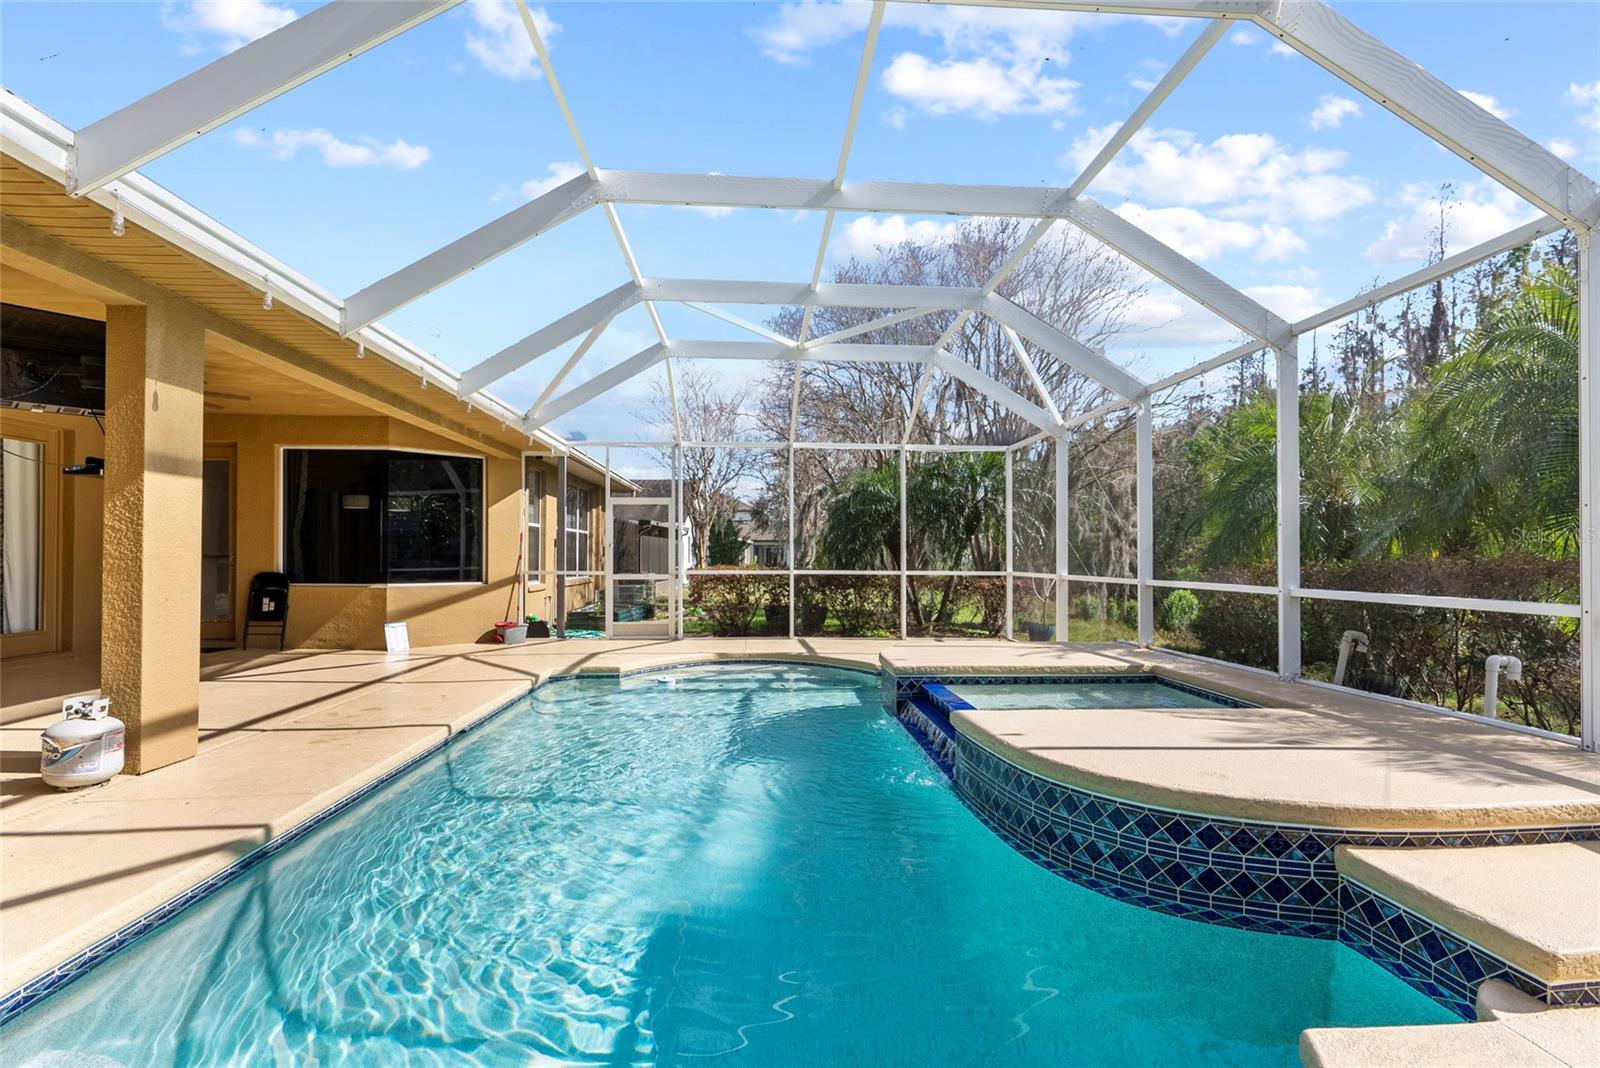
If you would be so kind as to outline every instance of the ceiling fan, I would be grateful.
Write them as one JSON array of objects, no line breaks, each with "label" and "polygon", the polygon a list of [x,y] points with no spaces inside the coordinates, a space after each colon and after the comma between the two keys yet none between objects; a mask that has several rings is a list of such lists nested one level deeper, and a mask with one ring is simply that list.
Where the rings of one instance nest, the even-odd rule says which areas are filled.
[{"label": "ceiling fan", "polygon": [[213,390],[203,390],[204,407],[208,409],[221,410],[223,405],[217,401],[227,401],[248,402],[252,400],[252,396]]}]

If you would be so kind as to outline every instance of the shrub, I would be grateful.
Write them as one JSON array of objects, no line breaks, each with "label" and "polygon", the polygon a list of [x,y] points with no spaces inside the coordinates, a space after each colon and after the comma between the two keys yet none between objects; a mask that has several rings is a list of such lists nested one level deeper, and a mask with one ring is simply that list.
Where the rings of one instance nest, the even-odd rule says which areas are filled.
[{"label": "shrub", "polygon": [[848,636],[863,636],[898,633],[898,612],[899,581],[897,576],[802,575],[797,577],[797,632],[809,635],[822,634],[830,617],[836,623],[840,634]]},{"label": "shrub", "polygon": [[[757,614],[776,597],[787,599],[787,576],[758,572],[751,568],[713,568],[714,574],[696,575],[691,578],[688,593],[689,600],[698,605],[712,624],[711,633],[717,636],[747,636],[752,632]],[[774,592],[779,584],[783,589],[781,595]]]},{"label": "shrub", "polygon": [[1176,631],[1186,630],[1195,623],[1200,614],[1200,604],[1193,592],[1182,588],[1171,590],[1161,602],[1162,625],[1164,629]]},{"label": "shrub", "polygon": [[[1579,633],[1572,618],[1309,599],[1301,600],[1303,672],[1310,678],[1331,679],[1341,634],[1351,628],[1369,635],[1370,653],[1354,663],[1346,684],[1378,688],[1409,699],[1464,711],[1481,711],[1484,659],[1493,652],[1518,656],[1524,663],[1522,682],[1501,681],[1499,718],[1573,735],[1580,724]],[[1535,596],[1558,603],[1576,599],[1571,562],[1511,556],[1479,560],[1375,558],[1337,564],[1306,562],[1301,577],[1306,588],[1409,593],[1516,600]],[[1251,666],[1276,666],[1276,602],[1271,596],[1209,593],[1189,636],[1174,644],[1189,651]],[[1219,581],[1270,586],[1277,582],[1274,570],[1231,570],[1214,576]]]}]

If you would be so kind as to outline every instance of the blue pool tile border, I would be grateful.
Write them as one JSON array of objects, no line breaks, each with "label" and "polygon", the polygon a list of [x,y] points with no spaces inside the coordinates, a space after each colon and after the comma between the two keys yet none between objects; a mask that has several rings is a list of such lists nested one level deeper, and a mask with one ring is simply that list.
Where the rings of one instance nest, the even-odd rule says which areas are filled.
[{"label": "blue pool tile border", "polygon": [[[1500,979],[1551,1005],[1600,1005],[1600,981],[1546,984],[1491,953],[1340,875],[1334,859],[1338,845],[1421,848],[1524,844],[1600,838],[1600,824],[1451,831],[1434,829],[1357,830],[1221,818],[1136,803],[1051,780],[1021,767],[953,729],[950,714],[969,706],[949,685],[963,682],[1050,683],[1146,681],[1153,675],[962,676],[924,674],[883,679],[884,702],[952,782],[957,795],[984,825],[1025,857],[1056,874],[1105,895],[1163,913],[1241,929],[1339,940],[1465,1019],[1473,1019],[1476,988],[1484,979]],[[1205,698],[1223,697],[1200,688],[1182,687]]]},{"label": "blue pool tile border", "polygon": [[717,665],[816,667],[874,675],[880,674],[876,669],[789,659],[723,659],[691,659],[611,673],[569,673],[549,676],[489,710],[473,722],[453,732],[276,837],[263,843],[222,869],[13,990],[0,995],[0,1028],[43,999],[61,990],[122,949],[213,894],[260,863],[304,837],[309,832],[391,782],[460,737],[473,732],[546,685],[561,682],[592,680],[605,682],[647,673]]},{"label": "blue pool tile border", "polygon": [[470,724],[452,732],[356,790],[257,847],[219,871],[163,903],[0,998],[0,1027],[43,999],[59,991],[120,950],[205,899],[267,859],[301,839],[311,831],[414,768],[459,737],[469,734],[528,697],[542,682],[492,708]]},{"label": "blue pool tile border", "polygon": [[1550,1006],[1600,1006],[1600,980],[1548,983],[1351,878],[1342,876],[1338,891],[1340,910],[1338,940],[1468,1020],[1476,1019],[1475,999],[1479,984],[1497,979]]}]

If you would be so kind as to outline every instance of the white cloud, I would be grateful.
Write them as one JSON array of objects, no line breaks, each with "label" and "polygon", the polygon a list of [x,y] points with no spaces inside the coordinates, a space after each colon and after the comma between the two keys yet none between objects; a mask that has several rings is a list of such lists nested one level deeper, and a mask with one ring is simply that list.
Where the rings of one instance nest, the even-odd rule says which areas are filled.
[{"label": "white cloud", "polygon": [[[1260,219],[1283,225],[1298,222],[1323,223],[1372,200],[1373,194],[1365,179],[1334,173],[1347,160],[1344,152],[1314,148],[1294,150],[1267,133],[1229,133],[1206,143],[1189,131],[1170,129],[1142,129],[1096,180],[1094,188],[1160,204],[1211,208],[1220,216],[1233,219]],[[1115,124],[1090,131],[1076,139],[1059,162],[1074,173],[1088,163],[1116,129]]]},{"label": "white cloud", "polygon": [[1360,103],[1352,99],[1331,94],[1325,94],[1320,99],[1318,104],[1309,117],[1309,122],[1312,129],[1317,130],[1339,128],[1346,117],[1356,117],[1362,114]]},{"label": "white cloud", "polygon": [[773,20],[755,30],[754,34],[764,55],[779,62],[791,65],[802,65],[807,62],[809,52],[847,38],[865,27],[871,9],[867,3],[825,3],[803,2],[781,4]]},{"label": "white cloud", "polygon": [[830,253],[835,260],[846,261],[852,258],[867,260],[875,258],[880,248],[889,249],[908,241],[921,243],[944,241],[958,225],[953,222],[937,222],[929,220],[909,221],[902,215],[864,216],[855,219],[838,231],[830,244]]},{"label": "white cloud", "polygon": [[1250,286],[1243,289],[1244,293],[1276,314],[1291,322],[1306,318],[1334,303],[1318,290],[1304,286],[1288,284]]},{"label": "white cloud", "polygon": [[234,134],[235,143],[244,147],[265,150],[270,158],[284,160],[294,158],[303,147],[320,153],[324,163],[331,167],[376,167],[400,170],[414,170],[430,159],[431,153],[426,146],[410,144],[402,139],[384,142],[377,138],[364,136],[353,142],[340,139],[325,129],[277,129],[270,133],[252,128],[238,128]]},{"label": "white cloud", "polygon": [[1590,84],[1571,83],[1563,96],[1566,101],[1579,110],[1577,121],[1579,125],[1589,130],[1600,133],[1600,79]]},{"label": "white cloud", "polygon": [[[904,49],[893,58],[883,76],[883,85],[895,97],[935,114],[970,113],[983,117],[1026,112],[1072,112],[1077,84],[1061,75],[1070,57],[1069,43],[1082,25],[1101,27],[1126,17],[1072,12],[895,4],[888,7],[884,25],[911,30],[938,43],[933,50]],[[866,24],[870,9],[864,2],[782,3],[774,17],[751,31],[764,55],[779,62],[798,66],[808,62],[811,53],[857,34]],[[1164,33],[1171,33],[1170,20],[1148,20]]]},{"label": "white cloud", "polygon": [[1281,40],[1274,39],[1270,46],[1270,51],[1273,55],[1287,57],[1300,55],[1295,49]]},{"label": "white cloud", "polygon": [[[498,76],[516,80],[538,79],[541,73],[536,54],[520,15],[511,0],[470,0],[468,7],[473,26],[466,35],[466,49],[485,70]],[[542,7],[530,8],[536,26],[547,45],[554,34],[561,28]]]},{"label": "white cloud", "polygon": [[1240,220],[1215,218],[1190,207],[1149,208],[1130,202],[1118,207],[1118,213],[1187,257],[1199,261],[1209,260],[1230,251],[1252,251],[1259,261],[1280,260],[1308,250],[1305,242],[1288,227],[1267,223],[1256,224]]},{"label": "white cloud", "polygon": [[988,120],[1001,115],[1034,112],[1070,112],[1074,107],[1074,95],[1078,82],[1044,75],[1040,64],[1022,61],[1005,65],[991,58],[931,60],[917,52],[906,52],[895,56],[882,76],[882,84],[892,95],[937,116],[964,111]]},{"label": "white cloud", "polygon": [[547,175],[542,178],[529,179],[520,184],[520,190],[523,196],[530,200],[554,189],[585,172],[585,168],[581,164],[571,161],[559,161],[550,163],[547,167]]},{"label": "white cloud", "polygon": [[1231,342],[1239,336],[1239,330],[1206,310],[1190,299],[1164,286],[1156,285],[1139,292],[1129,303],[1125,317],[1128,332],[1117,343],[1116,348],[1123,350],[1221,345]]},{"label": "white cloud", "polygon": [[[1447,252],[1460,251],[1505,233],[1540,214],[1537,210],[1491,179],[1484,178],[1457,189],[1446,204],[1444,221]],[[1439,189],[1427,183],[1411,183],[1403,188],[1400,199],[1407,209],[1405,213],[1387,223],[1383,232],[1365,251],[1365,259],[1374,264],[1425,261],[1434,250],[1435,232],[1440,224]]]},{"label": "white cloud", "polygon": [[187,35],[192,39],[188,51],[200,51],[199,38],[209,38],[222,52],[231,52],[293,21],[297,16],[292,8],[259,0],[193,0],[187,3],[167,2],[161,9],[161,22],[169,30]]},{"label": "white cloud", "polygon": [[887,110],[883,115],[883,121],[892,128],[898,130],[906,129],[907,117],[905,110],[899,107],[894,107]]},{"label": "white cloud", "polygon": [[1167,67],[1158,60],[1147,57],[1139,62],[1134,69],[1124,76],[1126,81],[1134,88],[1142,92],[1148,92],[1154,89]]},{"label": "white cloud", "polygon": [[1503,121],[1509,119],[1512,113],[1492,95],[1466,90],[1459,90],[1459,94]]},{"label": "white cloud", "polygon": [[1576,157],[1578,149],[1575,143],[1563,138],[1555,137],[1548,141],[1546,147],[1554,154],[1564,160],[1570,161]]}]

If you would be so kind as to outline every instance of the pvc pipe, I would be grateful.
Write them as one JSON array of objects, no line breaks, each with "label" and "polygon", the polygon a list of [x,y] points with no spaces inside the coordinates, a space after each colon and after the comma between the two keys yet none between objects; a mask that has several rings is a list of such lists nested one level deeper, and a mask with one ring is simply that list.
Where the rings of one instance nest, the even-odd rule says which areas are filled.
[{"label": "pvc pipe", "polygon": [[1497,718],[1498,689],[1500,673],[1503,667],[1507,680],[1519,682],[1522,678],[1522,662],[1517,656],[1494,654],[1487,657],[1485,663],[1484,706],[1484,715],[1488,718]]},{"label": "pvc pipe", "polygon": [[1334,685],[1343,685],[1347,670],[1352,647],[1362,653],[1368,653],[1369,636],[1360,631],[1352,629],[1344,632],[1340,641],[1337,662],[1332,681]]}]

